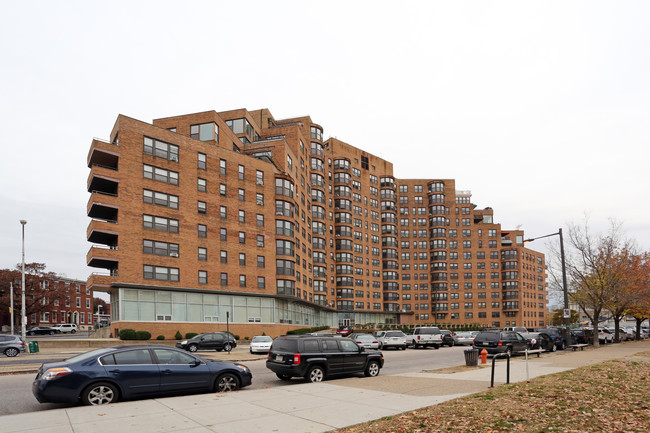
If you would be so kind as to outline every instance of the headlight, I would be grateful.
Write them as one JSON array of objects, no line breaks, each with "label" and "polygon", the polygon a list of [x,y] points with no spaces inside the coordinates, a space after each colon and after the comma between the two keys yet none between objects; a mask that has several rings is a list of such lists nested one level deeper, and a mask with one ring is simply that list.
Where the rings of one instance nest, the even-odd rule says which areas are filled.
[{"label": "headlight", "polygon": [[187,340],[184,340],[180,341],[180,344],[184,345],[187,344]]},{"label": "headlight", "polygon": [[57,379],[70,373],[72,373],[72,369],[65,367],[61,368],[51,368],[45,371],[41,377],[42,380],[52,380]]},{"label": "headlight", "polygon": [[248,373],[250,372],[249,368],[244,365],[238,364],[235,365],[243,371],[243,372]]}]

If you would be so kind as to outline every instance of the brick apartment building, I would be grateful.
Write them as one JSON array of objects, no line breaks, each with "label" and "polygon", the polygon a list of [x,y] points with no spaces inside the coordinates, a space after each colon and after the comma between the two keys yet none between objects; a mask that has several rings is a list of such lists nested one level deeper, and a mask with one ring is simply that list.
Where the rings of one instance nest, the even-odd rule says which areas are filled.
[{"label": "brick apartment building", "polygon": [[[93,296],[85,281],[63,278],[56,279],[42,279],[37,283],[35,291],[30,289],[30,284],[25,284],[28,288],[27,298],[28,298],[26,313],[27,317],[27,327],[38,326],[50,326],[65,323],[77,323],[79,330],[90,330],[94,327]],[[10,326],[10,313],[3,311],[0,320],[3,330],[8,330]],[[16,327],[20,330],[20,302],[14,302]],[[15,280],[15,294],[20,293],[20,280]],[[28,275],[30,279],[35,277]]]},{"label": "brick apartment building", "polygon": [[472,202],[471,192],[457,190],[453,179],[396,179],[391,163],[334,138],[324,139],[322,127],[307,117],[276,120],[267,109],[252,111],[242,109],[218,113],[214,111],[157,119],[151,125],[119,114],[108,141],[94,139],[87,160],[90,170],[87,239],[94,244],[87,253],[87,265],[106,270],[88,278],[90,290],[110,292],[113,332],[126,328],[145,329],[170,338],[177,330],[183,333],[225,329],[226,322],[240,335],[279,334],[295,327],[350,324],[480,324],[486,326],[544,326],[547,294],[544,255],[523,247],[523,231],[500,229],[491,208],[478,209]]}]

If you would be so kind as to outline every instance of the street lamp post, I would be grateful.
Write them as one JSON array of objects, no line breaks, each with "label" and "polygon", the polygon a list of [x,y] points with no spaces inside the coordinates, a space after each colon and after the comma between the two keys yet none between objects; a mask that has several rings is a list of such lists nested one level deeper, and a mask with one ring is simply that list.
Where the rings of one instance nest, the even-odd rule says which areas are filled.
[{"label": "street lamp post", "polygon": [[570,315],[570,311],[568,293],[566,270],[565,256],[563,238],[562,228],[559,228],[559,232],[551,234],[525,240],[524,243],[547,237],[558,235],[560,239],[561,264],[562,266],[563,293],[564,297],[564,307],[565,313],[568,312],[568,314],[564,314],[565,325],[566,329],[566,341],[567,345],[572,345],[572,339],[570,330],[571,326]]},{"label": "street lamp post", "polygon": [[21,305],[21,321],[22,319],[21,328],[21,335],[24,342],[26,338],[26,325],[27,321],[26,317],[25,298],[25,244],[24,237],[26,220],[20,220],[22,227],[22,275],[21,286],[22,290]]},{"label": "street lamp post", "polygon": [[13,288],[13,284],[14,283],[10,282],[10,305],[11,325],[11,333],[13,336],[14,332],[14,309]]}]

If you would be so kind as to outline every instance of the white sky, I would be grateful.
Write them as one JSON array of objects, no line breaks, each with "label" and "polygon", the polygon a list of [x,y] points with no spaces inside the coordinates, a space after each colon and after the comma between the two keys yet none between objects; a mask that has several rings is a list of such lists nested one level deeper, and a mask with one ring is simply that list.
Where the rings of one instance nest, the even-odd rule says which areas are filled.
[{"label": "white sky", "polygon": [[[470,189],[479,208],[494,207],[496,220],[505,229],[523,228],[530,237],[551,233],[590,214],[593,227],[606,229],[608,218],[616,218],[643,249],[650,249],[650,177],[648,165],[650,129],[650,3],[645,1],[508,1],[392,2],[330,1],[319,2],[113,1],[3,1],[0,16],[0,268],[12,267],[21,260],[20,219],[26,219],[26,262],[46,262],[49,270],[84,280],[93,269],[85,267],[87,215],[86,156],[93,137],[107,138],[118,113],[149,122],[154,118],[210,110],[269,108],[277,119],[307,115],[324,127],[326,137],[333,136],[392,162],[398,178],[454,178],[458,189]],[[530,246],[545,252],[544,240]]]}]

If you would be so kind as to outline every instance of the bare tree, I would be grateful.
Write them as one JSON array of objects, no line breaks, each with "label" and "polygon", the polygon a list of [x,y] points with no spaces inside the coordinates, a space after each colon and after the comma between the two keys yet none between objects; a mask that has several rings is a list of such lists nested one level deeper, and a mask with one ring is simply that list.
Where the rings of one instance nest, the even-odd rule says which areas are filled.
[{"label": "bare tree", "polygon": [[[570,298],[591,321],[594,331],[594,346],[598,346],[598,330],[601,316],[606,309],[611,308],[613,299],[620,299],[620,293],[626,285],[621,256],[623,251],[635,251],[634,243],[630,240],[624,238],[621,224],[611,219],[609,229],[606,234],[594,234],[589,227],[589,220],[587,216],[583,225],[570,224],[569,227],[565,258]],[[556,248],[551,247],[551,259],[549,265],[551,276],[550,287],[556,290],[560,287],[558,273],[560,266],[559,254]]]}]

